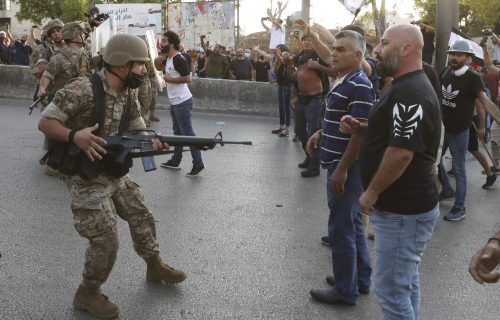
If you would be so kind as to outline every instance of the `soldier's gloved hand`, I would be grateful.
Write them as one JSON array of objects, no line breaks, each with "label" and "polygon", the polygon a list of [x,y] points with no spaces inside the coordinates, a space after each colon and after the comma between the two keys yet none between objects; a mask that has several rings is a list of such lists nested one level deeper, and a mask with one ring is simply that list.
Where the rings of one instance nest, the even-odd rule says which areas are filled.
[{"label": "soldier's gloved hand", "polygon": [[76,132],[73,139],[73,143],[84,152],[91,161],[94,161],[94,158],[101,159],[103,154],[104,156],[107,152],[102,146],[106,145],[106,140],[103,139],[97,136],[92,133],[100,126],[96,123],[94,126],[85,128]]}]

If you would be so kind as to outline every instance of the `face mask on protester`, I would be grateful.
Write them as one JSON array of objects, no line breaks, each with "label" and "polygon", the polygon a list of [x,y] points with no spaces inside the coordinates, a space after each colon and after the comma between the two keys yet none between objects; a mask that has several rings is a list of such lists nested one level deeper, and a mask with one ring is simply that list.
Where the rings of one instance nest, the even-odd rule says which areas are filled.
[{"label": "face mask on protester", "polygon": [[251,53],[249,53],[245,52],[244,55],[245,58],[249,59],[251,55]]}]

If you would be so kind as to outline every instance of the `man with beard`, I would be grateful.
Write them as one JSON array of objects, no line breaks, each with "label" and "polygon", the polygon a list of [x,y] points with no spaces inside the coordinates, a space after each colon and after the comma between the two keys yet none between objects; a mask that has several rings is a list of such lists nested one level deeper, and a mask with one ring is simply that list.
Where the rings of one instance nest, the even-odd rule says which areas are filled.
[{"label": "man with beard", "polygon": [[328,206],[330,210],[328,224],[329,241],[332,254],[333,276],[327,276],[327,282],[333,287],[326,289],[313,289],[310,293],[313,298],[324,303],[355,305],[360,293],[367,294],[371,285],[370,280],[371,273],[370,258],[366,244],[358,203],[358,199],[362,192],[358,155],[362,136],[356,132],[350,136],[339,131],[339,124],[342,116],[349,115],[361,122],[366,122],[371,107],[375,96],[372,86],[361,66],[363,59],[365,47],[365,40],[359,33],[349,30],[336,33],[333,45],[333,66],[340,76],[334,83],[329,94],[323,122],[322,129],[313,134],[307,143],[307,150],[310,154],[313,149],[317,149],[321,138],[320,156],[322,168],[327,169],[327,190]]},{"label": "man with beard", "polygon": [[[88,239],[88,247],[86,251],[83,278],[74,296],[73,304],[74,308],[84,310],[99,318],[113,318],[118,316],[120,308],[101,293],[101,287],[106,281],[116,261],[118,246],[117,221],[119,216],[128,223],[135,251],[147,264],[146,277],[147,281],[177,283],[187,278],[184,272],[172,268],[163,262],[161,258],[154,217],[144,202],[144,197],[137,185],[127,174],[121,176],[106,169],[93,179],[84,179],[77,174],[62,175],[71,196],[71,209],[73,213],[75,229],[81,237]],[[125,34],[119,34],[110,38],[103,53],[104,67],[93,79],[102,82],[102,97],[105,101],[104,110],[95,110],[97,98],[94,94],[94,87],[89,77],[80,77],[70,82],[57,92],[53,100],[44,111],[38,125],[39,129],[52,139],[77,147],[80,152],[91,161],[99,161],[108,152],[102,147],[107,143],[97,135],[112,135],[121,130],[141,130],[145,128],[137,100],[137,90],[146,75],[145,62],[149,61],[147,47],[143,40],[136,36]],[[155,150],[168,149],[168,146],[155,139],[152,143]],[[103,111],[102,119],[96,124],[91,115]]]},{"label": "man with beard", "polygon": [[230,63],[229,68],[229,73],[230,79],[235,80],[241,80],[254,81],[254,74],[252,64],[248,58],[245,58],[245,56],[243,48],[238,48],[236,51],[236,59]]},{"label": "man with beard", "polygon": [[[314,49],[309,33],[301,38],[303,50],[295,56],[294,61],[297,71],[293,76],[297,82],[297,101],[295,109],[295,132],[300,141],[305,152],[308,139],[321,128],[320,117],[324,102],[324,95],[329,87],[328,76],[323,72],[328,70],[326,63],[321,60]],[[314,177],[320,174],[319,168],[320,164],[319,149],[315,149],[309,155],[306,151],[306,159],[297,167],[307,169],[301,172],[301,177]]]},{"label": "man with beard", "polygon": [[[172,119],[174,135],[195,136],[192,126],[192,112],[193,102],[192,95],[187,84],[192,83],[191,71],[187,62],[180,52],[180,40],[178,35],[172,31],[167,31],[162,36],[160,45],[162,53],[166,55],[164,71],[164,77],[167,87],[167,92],[169,100],[171,106],[170,113]],[[204,168],[200,150],[194,147],[190,148],[193,165],[191,171],[185,176],[190,177],[196,177]],[[170,160],[160,165],[164,168],[173,169],[178,169],[182,159],[182,146],[176,146],[173,154]]]},{"label": "man with beard", "polygon": [[[451,186],[446,172],[442,163],[440,165],[440,172],[442,180],[443,189],[440,195],[440,200],[455,198],[454,206],[443,218],[448,221],[459,221],[464,219],[466,214],[465,203],[467,184],[465,162],[469,137],[469,129],[472,124],[476,98],[483,105],[495,106],[485,94],[485,90],[479,74],[469,69],[466,63],[472,57],[473,52],[469,43],[464,40],[457,40],[448,51],[450,66],[443,71],[440,77],[442,88],[442,99],[441,103],[445,133],[445,139],[443,147],[443,155],[449,147],[452,158],[452,165],[456,182],[456,192]],[[484,124],[479,130],[478,134],[481,139],[484,134]]]},{"label": "man with beard", "polygon": [[359,199],[361,213],[369,215],[375,236],[375,262],[373,278],[374,295],[386,319],[418,319],[420,296],[418,267],[425,248],[432,236],[435,223],[439,216],[438,196],[434,179],[435,161],[439,145],[441,126],[441,118],[438,98],[429,80],[422,69],[422,51],[424,44],[420,30],[415,26],[407,24],[392,26],[386,30],[379,44],[374,51],[381,58],[380,65],[382,73],[394,77],[390,87],[382,93],[379,100],[370,111],[367,126],[350,116],[343,116],[340,126],[342,132],[350,134],[365,132],[360,154],[361,174],[364,191]]}]

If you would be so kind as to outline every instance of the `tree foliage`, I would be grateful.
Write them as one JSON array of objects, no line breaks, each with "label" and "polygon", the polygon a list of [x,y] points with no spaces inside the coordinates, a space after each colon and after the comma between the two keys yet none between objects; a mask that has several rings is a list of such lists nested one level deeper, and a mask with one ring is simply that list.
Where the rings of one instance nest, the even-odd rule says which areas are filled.
[{"label": "tree foliage", "polygon": [[16,18],[20,21],[25,20],[30,20],[38,24],[41,24],[42,20],[48,18],[58,18],[66,22],[85,19],[84,14],[88,9],[88,0],[16,0],[14,1],[20,4],[20,11],[16,14]]},{"label": "tree foliage", "polygon": [[[481,29],[495,29],[498,33],[500,28],[499,22],[500,20],[500,13],[498,10],[498,2],[493,0],[459,0],[459,29],[470,36],[481,36]],[[415,8],[419,12],[422,19],[435,26],[436,20],[436,0],[414,0]]]}]

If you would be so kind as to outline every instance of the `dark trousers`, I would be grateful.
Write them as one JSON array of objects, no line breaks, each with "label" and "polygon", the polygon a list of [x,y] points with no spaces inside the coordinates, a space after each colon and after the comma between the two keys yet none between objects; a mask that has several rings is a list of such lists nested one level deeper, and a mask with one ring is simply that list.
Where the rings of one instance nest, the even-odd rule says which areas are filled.
[{"label": "dark trousers", "polygon": [[[295,132],[300,140],[304,151],[305,151],[308,139],[321,127],[320,120],[320,116],[324,101],[322,96],[310,96],[308,99],[300,98],[296,106],[295,113]],[[315,169],[319,169],[320,160],[319,157],[319,148],[313,150],[309,167]]]}]

